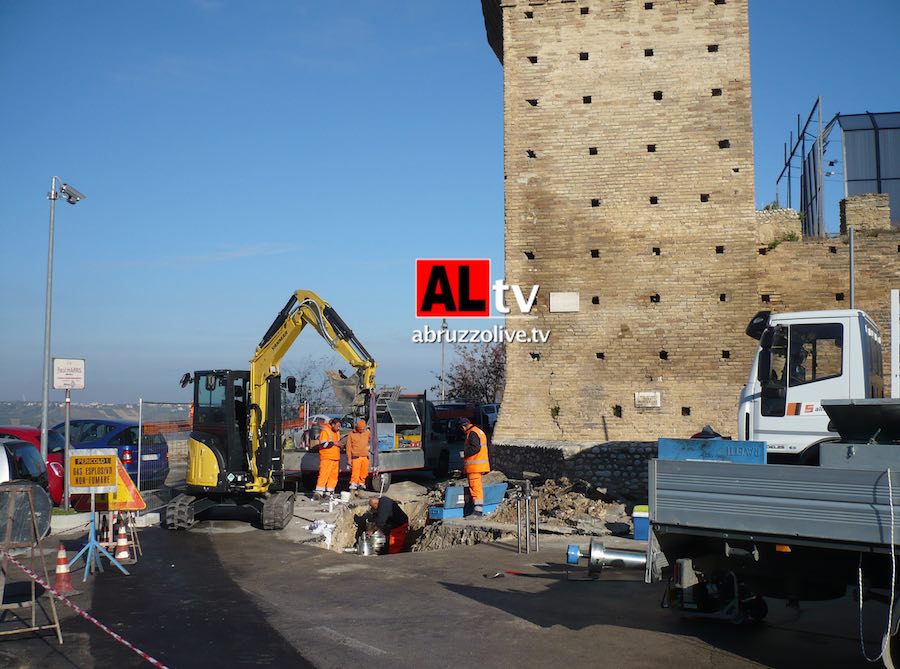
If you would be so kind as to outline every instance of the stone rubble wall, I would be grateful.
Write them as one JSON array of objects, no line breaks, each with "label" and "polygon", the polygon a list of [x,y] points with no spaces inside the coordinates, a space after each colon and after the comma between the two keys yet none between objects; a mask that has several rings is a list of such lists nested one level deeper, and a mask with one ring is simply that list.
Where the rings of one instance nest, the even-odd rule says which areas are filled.
[{"label": "stone rubble wall", "polygon": [[533,441],[515,443],[493,444],[491,453],[492,468],[500,471],[510,478],[523,478],[523,472],[537,472],[544,478],[558,478],[565,476],[571,479],[582,479],[595,486],[604,489],[614,497],[636,503],[647,503],[648,461],[657,456],[657,442],[610,442],[598,444],[574,444],[566,442],[549,442]]},{"label": "stone rubble wall", "polygon": [[799,213],[795,209],[784,208],[760,210],[756,212],[757,243],[763,245],[776,244],[782,241],[798,241],[802,235],[802,225]]}]

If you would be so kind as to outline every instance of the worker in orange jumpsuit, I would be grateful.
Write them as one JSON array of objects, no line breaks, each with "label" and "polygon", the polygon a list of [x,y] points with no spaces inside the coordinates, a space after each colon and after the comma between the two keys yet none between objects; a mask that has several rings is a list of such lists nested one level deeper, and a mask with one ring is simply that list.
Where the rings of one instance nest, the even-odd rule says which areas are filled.
[{"label": "worker in orange jumpsuit", "polygon": [[325,496],[332,496],[337,484],[340,459],[340,420],[332,419],[328,425],[323,426],[320,435],[319,457],[320,461],[317,483],[313,499],[321,499]]},{"label": "worker in orange jumpsuit", "polygon": [[398,503],[386,496],[370,498],[369,503],[373,517],[372,523],[387,536],[387,554],[397,554],[404,550],[409,528],[409,519]]},{"label": "worker in orange jumpsuit", "polygon": [[460,426],[464,431],[464,471],[468,480],[470,495],[473,502],[475,515],[483,515],[483,501],[484,497],[482,481],[482,475],[490,471],[488,448],[488,441],[485,433],[465,417],[460,420]]},{"label": "worker in orange jumpsuit", "polygon": [[369,453],[370,433],[365,420],[359,419],[356,423],[354,430],[348,434],[346,444],[346,453],[351,466],[351,476],[349,488],[351,492],[364,488],[369,469]]}]

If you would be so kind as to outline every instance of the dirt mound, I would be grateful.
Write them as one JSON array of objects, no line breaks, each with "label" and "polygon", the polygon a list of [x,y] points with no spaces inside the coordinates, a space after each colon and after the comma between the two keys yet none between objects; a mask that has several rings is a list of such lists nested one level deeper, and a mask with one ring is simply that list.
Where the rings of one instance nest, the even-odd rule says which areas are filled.
[{"label": "dirt mound", "polygon": [[425,527],[421,534],[410,549],[412,552],[441,550],[458,545],[471,545],[494,542],[514,535],[503,530],[477,527],[468,527],[436,523]]},{"label": "dirt mound", "polygon": [[[549,480],[535,490],[538,496],[539,511],[542,521],[555,521],[574,528],[585,534],[602,535],[613,533],[627,533],[630,528],[630,519],[626,513],[624,504],[614,502],[602,491],[581,480],[571,481],[565,477],[555,480]],[[491,517],[492,522],[516,523],[516,500],[507,498]]]}]

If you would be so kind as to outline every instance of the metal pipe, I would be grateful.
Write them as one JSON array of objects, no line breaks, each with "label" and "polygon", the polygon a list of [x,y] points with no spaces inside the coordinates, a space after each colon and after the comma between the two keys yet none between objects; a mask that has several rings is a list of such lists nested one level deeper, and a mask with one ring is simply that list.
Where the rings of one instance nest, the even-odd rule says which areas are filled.
[{"label": "metal pipe", "polygon": [[52,283],[52,276],[54,245],[55,211],[55,204],[58,197],[57,188],[57,177],[53,176],[51,182],[51,188],[48,198],[50,202],[48,252],[45,304],[43,363],[42,391],[41,432],[41,458],[46,463],[48,452],[48,417],[49,395],[50,357]]},{"label": "metal pipe", "polygon": [[521,498],[517,496],[516,499],[516,516],[517,538],[517,553],[521,555]]},{"label": "metal pipe", "polygon": [[900,398],[900,290],[896,289],[891,289],[890,293],[891,309],[891,325],[890,329],[891,353],[890,359],[891,375],[890,396],[893,398]]},{"label": "metal pipe", "polygon": [[854,241],[854,226],[848,226],[849,242],[849,282],[850,304],[851,309],[855,309],[855,289],[854,266],[855,259],[854,254],[854,250],[855,246]]},{"label": "metal pipe", "polygon": [[824,210],[824,168],[823,164],[824,158],[822,110],[822,105],[821,96],[817,97],[818,133],[816,144],[817,180],[816,203],[816,236],[821,237],[825,235]]},{"label": "metal pipe", "polygon": [[536,495],[534,498],[534,505],[535,527],[535,536],[534,540],[535,546],[535,551],[539,553],[539,500]]},{"label": "metal pipe", "polygon": [[144,429],[143,418],[143,403],[142,398],[139,398],[139,410],[138,443],[137,452],[138,450],[137,461],[137,482],[138,490],[140,490],[141,478],[141,463],[142,459],[141,455],[142,451],[142,434]]},{"label": "metal pipe", "polygon": [[524,499],[525,513],[525,542],[526,548],[525,550],[526,554],[530,554],[531,550],[531,542],[530,519],[530,501],[528,496],[526,495]]},{"label": "metal pipe", "polygon": [[567,564],[577,564],[580,559],[588,558],[588,575],[592,577],[598,577],[603,568],[609,566],[615,567],[642,568],[646,566],[646,552],[607,548],[599,540],[591,540],[588,552],[584,552],[576,545],[569,545],[567,550],[566,559]]},{"label": "metal pipe", "polygon": [[71,401],[69,388],[67,388],[65,399],[65,415],[64,438],[64,460],[63,464],[64,470],[64,488],[62,504],[64,511],[69,509],[70,490],[69,487],[69,473],[70,469],[69,464],[70,425],[70,409]]},{"label": "metal pipe", "polygon": [[619,549],[608,548],[604,547],[602,543],[598,543],[599,551],[592,551],[591,559],[592,565],[598,569],[604,567],[619,567],[642,568],[646,565],[646,553]]}]

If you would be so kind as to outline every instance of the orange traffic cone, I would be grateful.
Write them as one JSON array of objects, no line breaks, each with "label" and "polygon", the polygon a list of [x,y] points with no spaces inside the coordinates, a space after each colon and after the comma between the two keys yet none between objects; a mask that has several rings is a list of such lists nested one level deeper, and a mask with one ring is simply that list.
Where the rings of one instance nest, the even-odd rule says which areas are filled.
[{"label": "orange traffic cone", "polygon": [[116,545],[115,559],[121,563],[128,564],[132,564],[135,562],[132,558],[129,548],[129,544],[124,523],[119,523],[118,528],[118,533]]},{"label": "orange traffic cone", "polygon": [[68,566],[67,553],[64,546],[61,542],[58,549],[54,588],[59,594],[68,596],[80,593],[73,588],[70,571]]}]

